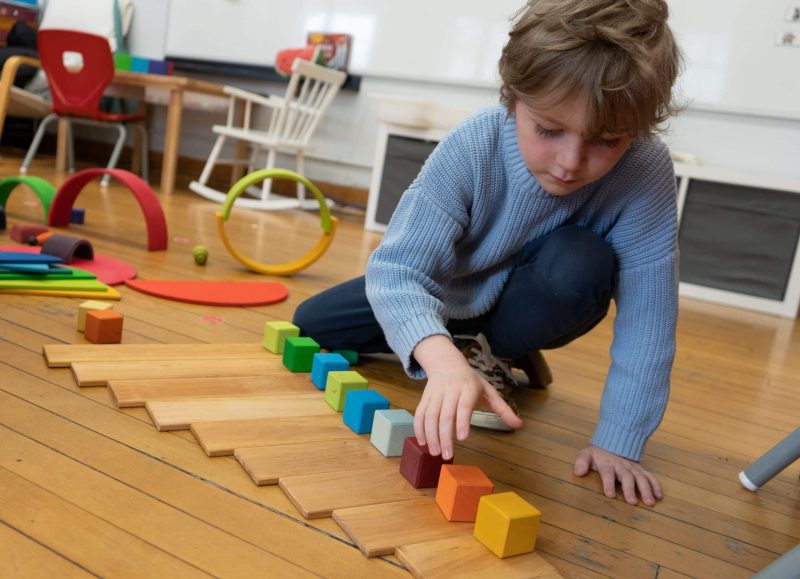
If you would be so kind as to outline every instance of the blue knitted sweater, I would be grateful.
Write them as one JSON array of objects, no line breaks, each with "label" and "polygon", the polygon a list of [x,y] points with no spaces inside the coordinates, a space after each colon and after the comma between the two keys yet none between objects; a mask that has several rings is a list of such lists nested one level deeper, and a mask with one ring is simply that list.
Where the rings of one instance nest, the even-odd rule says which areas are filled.
[{"label": "blue knitted sweater", "polygon": [[424,373],[411,355],[419,341],[436,334],[450,336],[445,326],[449,319],[471,319],[488,311],[496,303],[509,276],[515,254],[527,243],[565,224],[584,226],[603,237],[615,250],[618,270],[615,298],[617,307],[610,366],[602,398],[599,422],[591,442],[622,457],[639,460],[645,444],[662,419],[668,397],[670,373],[674,355],[678,297],[676,184],[668,149],[658,140],[635,140],[614,168],[599,180],[565,196],[552,196],[545,192],[522,160],[516,137],[516,119],[498,106],[486,109],[459,125],[439,144],[400,201],[381,244],[370,257],[366,274],[368,299],[392,349],[400,356],[410,377],[424,378]]}]

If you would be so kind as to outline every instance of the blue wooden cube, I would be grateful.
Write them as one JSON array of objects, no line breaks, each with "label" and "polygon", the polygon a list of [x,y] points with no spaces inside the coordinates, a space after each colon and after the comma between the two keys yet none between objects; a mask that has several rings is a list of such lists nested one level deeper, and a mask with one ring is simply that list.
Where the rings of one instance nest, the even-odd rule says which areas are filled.
[{"label": "blue wooden cube", "polygon": [[156,60],[149,60],[149,74],[157,74],[164,75],[168,74],[168,66],[166,61]]},{"label": "blue wooden cube", "polygon": [[318,353],[313,356],[311,375],[311,379],[315,386],[320,390],[325,390],[329,371],[342,371],[349,370],[350,363],[344,357],[337,353]]},{"label": "blue wooden cube", "polygon": [[289,337],[285,339],[282,361],[284,366],[292,372],[310,372],[312,368],[313,356],[320,351],[320,345],[310,337]]},{"label": "blue wooden cube", "polygon": [[401,456],[405,439],[414,435],[413,416],[406,409],[390,409],[386,410],[377,410],[374,415],[370,442],[386,457]]},{"label": "blue wooden cube", "polygon": [[348,393],[345,403],[343,418],[344,423],[357,434],[371,433],[374,415],[377,410],[382,410],[389,409],[390,403],[388,399],[378,392],[374,390],[356,390]]},{"label": "blue wooden cube", "polygon": [[72,208],[71,211],[69,221],[70,223],[79,224],[84,224],[85,220],[85,210],[82,208]]},{"label": "blue wooden cube", "polygon": [[148,59],[141,57],[133,56],[131,64],[131,72],[144,73],[149,73],[149,63]]}]

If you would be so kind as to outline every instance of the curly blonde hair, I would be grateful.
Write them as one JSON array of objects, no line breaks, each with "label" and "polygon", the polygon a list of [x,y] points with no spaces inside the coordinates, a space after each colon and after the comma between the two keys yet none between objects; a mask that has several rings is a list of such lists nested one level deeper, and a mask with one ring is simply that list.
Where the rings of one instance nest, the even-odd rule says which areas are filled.
[{"label": "curly blonde hair", "polygon": [[595,136],[609,132],[648,137],[660,131],[660,125],[679,110],[672,97],[672,88],[682,64],[681,55],[667,22],[668,8],[664,0],[530,0],[517,14],[499,63],[501,81],[501,100],[511,115],[517,102],[558,104],[571,95],[580,94],[587,98],[590,133]]}]

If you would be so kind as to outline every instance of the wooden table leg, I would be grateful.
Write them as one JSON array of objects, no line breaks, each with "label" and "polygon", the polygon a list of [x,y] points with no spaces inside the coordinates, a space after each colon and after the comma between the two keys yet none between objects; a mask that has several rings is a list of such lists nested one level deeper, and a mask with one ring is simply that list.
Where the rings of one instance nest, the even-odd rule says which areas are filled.
[{"label": "wooden table leg", "polygon": [[56,165],[56,170],[62,172],[67,170],[67,148],[69,136],[68,123],[66,120],[59,118],[57,128]]},{"label": "wooden table leg", "polygon": [[[131,171],[137,174],[141,175],[142,163],[142,133],[138,129],[134,128],[134,137],[131,164]],[[145,127],[149,126],[149,121],[148,108],[145,100],[140,100],[137,105],[137,110],[136,114],[145,117],[144,121]]]},{"label": "wooden table leg", "polygon": [[176,88],[171,90],[167,114],[161,178],[161,191],[166,195],[171,194],[174,189],[177,165],[178,148],[181,124],[182,104],[183,95],[182,90]]}]

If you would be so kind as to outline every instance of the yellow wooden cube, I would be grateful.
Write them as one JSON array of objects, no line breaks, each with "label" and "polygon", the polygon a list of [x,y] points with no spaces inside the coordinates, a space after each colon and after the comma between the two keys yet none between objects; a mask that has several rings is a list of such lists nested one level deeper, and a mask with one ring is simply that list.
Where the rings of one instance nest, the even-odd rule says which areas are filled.
[{"label": "yellow wooden cube", "polygon": [[505,492],[482,496],[479,503],[474,532],[475,538],[498,556],[503,558],[530,552],[534,550],[541,514],[538,510],[514,492]]},{"label": "yellow wooden cube", "polygon": [[264,348],[276,354],[282,354],[284,350],[285,341],[287,337],[298,337],[300,329],[292,323],[284,321],[271,321],[265,323],[263,343]]},{"label": "yellow wooden cube", "polygon": [[330,371],[327,376],[326,388],[325,390],[324,399],[335,411],[340,412],[344,411],[347,393],[354,390],[364,390],[368,389],[368,381],[356,371],[348,370],[346,371]]},{"label": "yellow wooden cube", "polygon": [[87,300],[80,304],[78,314],[77,330],[80,332],[85,332],[86,317],[87,311],[96,311],[109,310],[113,309],[113,304],[109,302],[105,302],[94,300]]}]

